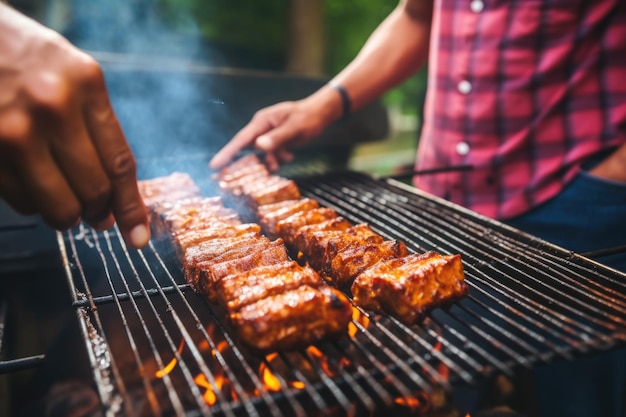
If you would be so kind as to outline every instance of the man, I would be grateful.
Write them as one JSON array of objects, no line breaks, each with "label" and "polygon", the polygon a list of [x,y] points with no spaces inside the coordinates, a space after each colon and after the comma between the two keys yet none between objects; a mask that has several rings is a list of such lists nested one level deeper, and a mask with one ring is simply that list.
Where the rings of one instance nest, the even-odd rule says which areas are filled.
[{"label": "man", "polygon": [[[303,100],[281,103],[261,110],[209,163],[214,170],[228,163],[240,149],[251,147],[266,151],[272,168],[290,157],[287,148],[303,145],[318,136],[324,129],[374,99],[418,70],[429,59],[429,79],[424,112],[424,125],[419,144],[416,166],[421,169],[471,164],[474,170],[416,177],[413,183],[418,187],[577,252],[587,252],[626,244],[626,81],[626,2],[619,0],[434,0],[403,0],[373,33],[355,59],[326,86]],[[615,417],[624,415],[626,353],[617,351],[576,362],[536,368],[537,394],[543,416]],[[626,253],[601,259],[605,264],[626,272]]]},{"label": "man", "polygon": [[125,240],[133,247],[140,248],[146,245],[150,236],[146,211],[137,188],[134,158],[110,103],[101,68],[94,59],[79,50],[58,34],[21,14],[5,4],[0,3],[0,196],[22,215],[40,213],[47,224],[58,229],[67,229],[82,220],[98,229],[108,229],[116,221]]}]

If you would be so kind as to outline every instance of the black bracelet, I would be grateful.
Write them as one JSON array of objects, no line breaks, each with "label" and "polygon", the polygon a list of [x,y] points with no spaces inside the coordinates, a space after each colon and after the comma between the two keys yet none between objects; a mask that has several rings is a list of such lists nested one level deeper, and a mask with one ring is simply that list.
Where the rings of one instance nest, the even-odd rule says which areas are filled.
[{"label": "black bracelet", "polygon": [[347,92],[343,86],[337,83],[331,81],[327,84],[332,88],[335,89],[340,95],[342,103],[342,116],[340,121],[345,121],[350,117],[351,113],[352,103],[350,98]]}]

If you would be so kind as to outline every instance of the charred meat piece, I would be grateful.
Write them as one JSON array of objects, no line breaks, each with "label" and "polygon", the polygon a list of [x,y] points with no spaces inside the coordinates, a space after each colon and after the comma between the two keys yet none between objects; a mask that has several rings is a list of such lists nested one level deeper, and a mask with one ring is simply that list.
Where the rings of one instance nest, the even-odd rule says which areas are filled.
[{"label": "charred meat piece", "polygon": [[259,266],[272,265],[278,264],[289,260],[286,250],[282,240],[272,242],[273,244],[258,251],[249,253],[245,255],[218,263],[212,262],[211,265],[201,269],[200,277],[199,281],[200,291],[207,296],[210,301],[215,301],[216,297],[215,284],[224,277],[230,275],[243,273]]},{"label": "charred meat piece", "polygon": [[218,238],[203,242],[195,246],[188,248],[184,255],[183,262],[183,268],[185,280],[194,290],[199,291],[199,281],[201,268],[207,263],[228,252],[238,248],[247,247],[259,243],[269,244],[270,240],[264,236],[260,236],[256,233],[250,233],[235,237],[223,238]]},{"label": "charred meat piece", "polygon": [[315,207],[311,207],[316,209],[319,205],[316,200],[308,198],[301,198],[297,199],[285,200],[260,206],[257,211],[259,218],[274,212],[294,206],[308,200],[308,202],[312,203]]},{"label": "charred meat piece", "polygon": [[230,314],[230,319],[239,334],[242,341],[257,350],[263,351],[284,350],[304,347],[325,338],[345,334],[352,312],[351,304],[345,295],[336,289],[326,286],[315,288],[307,286],[302,286],[297,289],[270,296],[243,307],[237,312]]},{"label": "charred meat piece", "polygon": [[301,198],[303,199],[281,201],[277,203],[262,205],[257,209],[257,214],[259,221],[259,223],[265,233],[271,236],[277,236],[277,223],[282,220],[296,213],[319,208],[319,205],[317,201],[309,198]]},{"label": "charred meat piece", "polygon": [[265,166],[261,165],[252,166],[238,172],[241,175],[232,176],[231,180],[221,180],[218,184],[222,195],[232,198],[236,198],[245,193],[245,189],[251,185],[267,181],[273,178]]},{"label": "charred meat piece", "polygon": [[195,246],[205,241],[211,240],[216,238],[235,237],[245,234],[251,233],[255,233],[260,236],[260,225],[252,223],[246,223],[238,225],[232,225],[225,223],[219,223],[215,222],[211,227],[197,230],[193,229],[184,231],[183,233],[175,234],[174,239],[180,255],[183,256],[188,248]]},{"label": "charred meat piece", "polygon": [[287,200],[300,199],[300,193],[299,189],[294,181],[283,177],[275,177],[271,181],[259,182],[257,187],[244,188],[242,192],[246,204],[252,212],[256,213],[259,207],[265,205]]},{"label": "charred meat piece", "polygon": [[184,198],[196,196],[200,196],[200,190],[193,180],[188,174],[180,172],[173,172],[172,174],[151,179],[146,179],[138,181],[138,188],[145,205],[151,212],[157,204],[168,201],[172,201]]},{"label": "charred meat piece", "polygon": [[151,225],[155,231],[163,233],[169,233],[169,229],[172,225],[166,225],[169,218],[171,222],[179,218],[184,219],[188,216],[193,216],[205,206],[216,207],[224,207],[221,198],[217,197],[205,197],[195,196],[177,200],[160,202],[154,205],[154,209],[151,213]]},{"label": "charred meat piece", "polygon": [[372,230],[368,224],[362,223],[346,229],[343,233],[330,236],[324,240],[320,239],[320,244],[313,253],[312,248],[307,249],[312,252],[309,258],[307,258],[312,265],[316,265],[316,268],[327,276],[332,277],[331,265],[332,261],[341,251],[350,246],[363,245],[379,244],[383,243],[384,238]]},{"label": "charred meat piece", "polygon": [[205,228],[217,221],[230,224],[239,224],[241,223],[237,214],[234,210],[224,207],[221,203],[221,199],[219,204],[215,203],[211,200],[206,201],[201,201],[197,206],[188,205],[174,208],[168,211],[161,216],[161,220],[162,228],[172,233],[180,233],[186,230],[194,229]]},{"label": "charred meat piece", "polygon": [[325,253],[328,240],[334,237],[338,237],[344,235],[347,230],[353,227],[352,224],[340,216],[333,219],[317,223],[307,225],[300,227],[291,239],[294,252],[298,252],[306,259],[313,264],[317,265],[316,260],[320,260]]},{"label": "charred meat piece", "polygon": [[259,165],[264,166],[264,165],[257,155],[252,153],[250,153],[233,161],[228,165],[224,167],[212,177],[214,180],[219,181],[237,175],[237,172],[244,171],[251,166]]},{"label": "charred meat piece", "polygon": [[251,164],[244,167],[231,173],[227,173],[221,176],[218,182],[221,187],[228,189],[233,188],[231,187],[236,184],[240,185],[244,183],[239,180],[245,177],[254,178],[260,178],[265,177],[270,175],[269,171],[264,164]]},{"label": "charred meat piece", "polygon": [[317,272],[307,266],[301,266],[294,260],[278,264],[258,267],[242,273],[223,277],[216,285],[217,297],[226,307],[229,312],[233,313],[245,306],[270,296],[292,290],[305,285],[312,287],[318,287],[325,284]]},{"label": "charred meat piece", "polygon": [[282,220],[277,223],[277,234],[285,240],[287,244],[292,245],[298,230],[299,229],[304,226],[319,223],[339,217],[335,210],[328,208],[317,208],[310,210],[296,213]]},{"label": "charred meat piece", "polygon": [[340,288],[344,288],[350,286],[357,275],[364,271],[368,268],[377,263],[385,260],[407,256],[409,253],[406,246],[403,242],[387,240],[381,243],[371,243],[357,242],[344,248],[332,258],[330,265],[330,269],[327,274],[335,285]]},{"label": "charred meat piece", "polygon": [[401,321],[409,325],[419,321],[425,312],[433,308],[446,305],[465,296],[468,290],[464,277],[461,255],[443,255],[433,252],[428,252],[423,254],[411,254],[407,256],[378,263],[357,276],[351,287],[354,300],[360,306],[378,312],[386,312],[396,317]]}]

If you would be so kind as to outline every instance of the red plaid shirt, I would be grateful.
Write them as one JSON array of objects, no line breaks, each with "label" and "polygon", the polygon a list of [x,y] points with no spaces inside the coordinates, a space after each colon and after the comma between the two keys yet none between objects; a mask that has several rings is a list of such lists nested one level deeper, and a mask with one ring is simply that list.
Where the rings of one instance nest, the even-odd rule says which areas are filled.
[{"label": "red plaid shirt", "polygon": [[424,126],[418,150],[417,170],[471,164],[474,170],[415,176],[414,183],[418,187],[493,218],[505,219],[521,214],[556,195],[576,174],[583,163],[599,153],[626,143],[626,0],[435,0],[429,64],[429,82],[424,114]]}]

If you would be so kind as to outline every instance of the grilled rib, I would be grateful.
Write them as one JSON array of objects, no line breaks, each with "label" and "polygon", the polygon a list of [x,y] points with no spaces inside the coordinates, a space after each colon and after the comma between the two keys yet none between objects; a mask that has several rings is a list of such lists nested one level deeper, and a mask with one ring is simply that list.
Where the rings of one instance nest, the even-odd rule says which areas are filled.
[{"label": "grilled rib", "polygon": [[214,174],[213,179],[219,182],[219,181],[230,178],[228,176],[237,176],[237,172],[246,171],[251,166],[261,166],[265,169],[265,166],[258,157],[257,155],[250,153],[239,158],[233,161],[228,165],[222,168],[221,170]]},{"label": "grilled rib", "polygon": [[150,211],[158,204],[167,201],[172,201],[184,198],[196,196],[200,196],[200,191],[196,184],[188,174],[180,172],[173,172],[171,175],[150,179],[146,179],[138,181],[138,188],[145,205]]},{"label": "grilled rib", "polygon": [[277,223],[296,213],[311,210],[319,207],[318,201],[308,198],[301,198],[303,199],[290,200],[286,200],[275,203],[262,205],[258,207],[257,212],[259,223],[265,233],[271,236],[277,236]]},{"label": "grilled rib", "polygon": [[287,200],[300,199],[300,191],[294,181],[281,177],[274,177],[273,179],[265,182],[260,182],[258,187],[250,187],[250,189],[243,191],[244,196],[244,200],[252,212],[256,213],[259,207],[265,205]]},{"label": "grilled rib", "polygon": [[299,228],[304,226],[318,223],[337,218],[338,216],[334,209],[326,208],[317,208],[310,210],[296,213],[282,220],[278,221],[277,226],[277,234],[285,240],[289,245],[293,245],[293,241]]},{"label": "grilled rib", "polygon": [[296,262],[291,260],[283,263],[266,266],[261,266],[239,274],[231,275],[222,278],[216,285],[217,297],[226,307],[229,312],[233,313],[245,306],[271,296],[295,289],[304,285],[312,287],[318,287],[325,284],[318,273],[308,266],[301,266]]},{"label": "grilled rib", "polygon": [[255,233],[260,236],[261,230],[259,224],[250,223],[246,223],[239,225],[232,225],[224,223],[220,223],[216,222],[207,228],[196,230],[195,229],[187,230],[182,233],[173,235],[181,256],[185,253],[187,249],[206,241],[218,238],[231,237],[235,237],[249,233]]},{"label": "grilled rib", "polygon": [[345,333],[347,325],[351,318],[352,311],[350,302],[344,294],[337,290],[327,286],[316,288],[308,286],[302,286],[297,289],[270,296],[243,307],[238,311],[230,314],[230,320],[237,329],[242,341],[255,349],[263,351],[303,347],[316,342],[321,339]]},{"label": "grilled rib", "polygon": [[354,300],[359,306],[378,312],[386,312],[393,315],[403,322],[410,325],[417,322],[426,311],[441,305],[445,305],[466,295],[468,289],[466,284],[460,255],[443,255],[433,252],[429,252],[422,254],[411,254],[404,257],[381,262],[366,270],[357,276],[351,287]]},{"label": "grilled rib", "polygon": [[350,286],[357,275],[379,262],[390,259],[403,257],[409,254],[405,244],[398,241],[385,241],[379,244],[365,243],[356,243],[345,247],[331,260],[328,275],[336,287],[345,288]]},{"label": "grilled rib", "polygon": [[217,257],[235,249],[245,247],[249,247],[257,242],[261,242],[270,243],[269,239],[256,233],[248,233],[237,237],[221,238],[212,239],[191,247],[185,252],[183,260],[183,269],[186,282],[196,291],[200,291],[199,285],[200,271],[208,262],[214,261]]},{"label": "grilled rib", "polygon": [[284,244],[280,240],[263,249],[235,259],[227,260],[217,263],[212,263],[205,268],[201,268],[200,279],[200,291],[208,297],[212,301],[216,300],[215,284],[224,277],[235,274],[243,273],[257,267],[262,266],[278,264],[289,260]]}]

